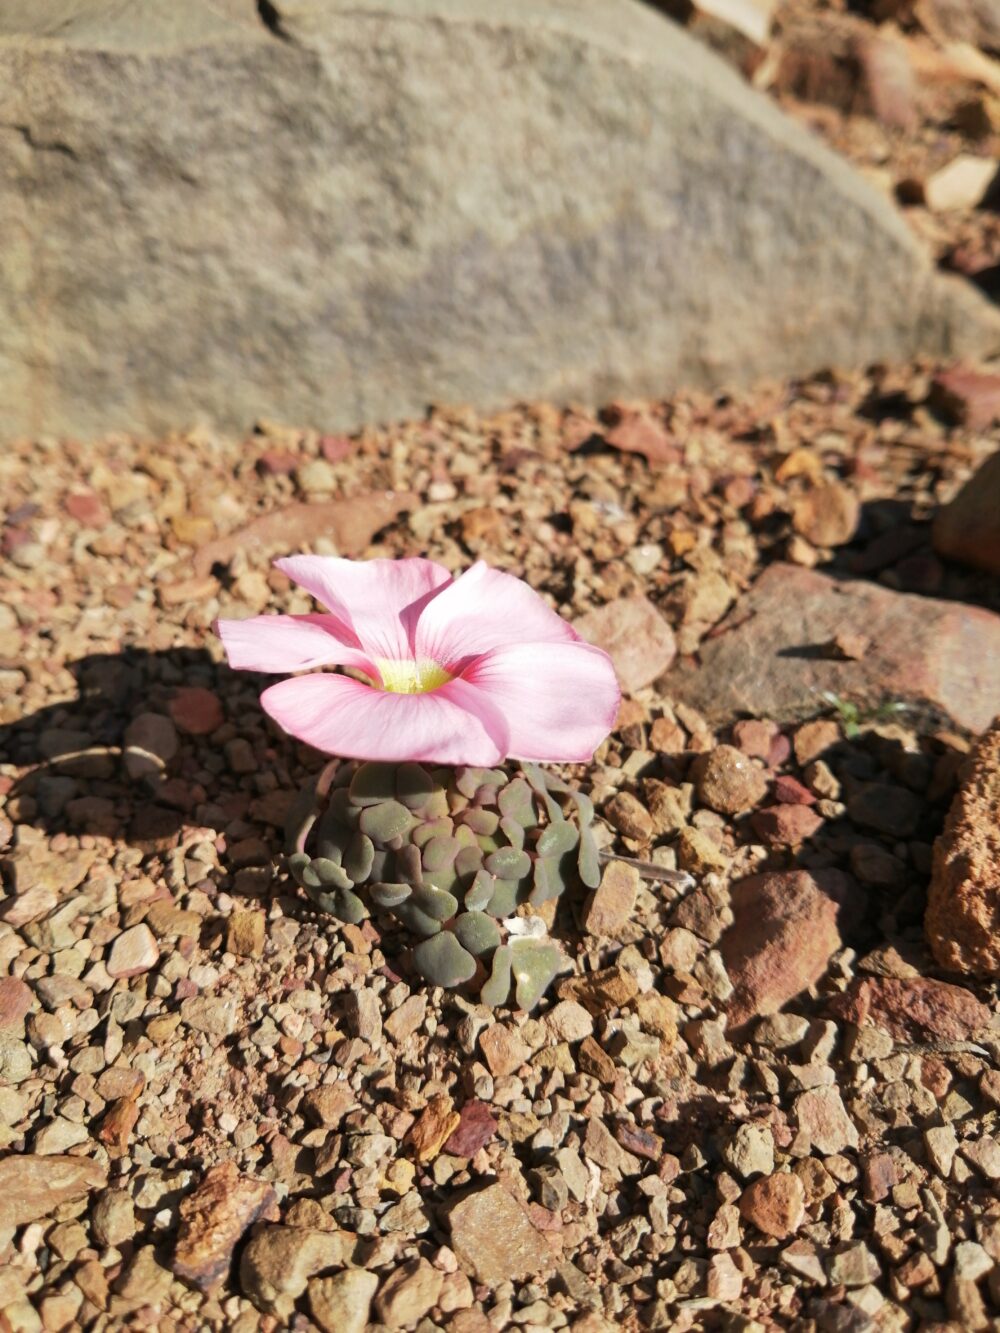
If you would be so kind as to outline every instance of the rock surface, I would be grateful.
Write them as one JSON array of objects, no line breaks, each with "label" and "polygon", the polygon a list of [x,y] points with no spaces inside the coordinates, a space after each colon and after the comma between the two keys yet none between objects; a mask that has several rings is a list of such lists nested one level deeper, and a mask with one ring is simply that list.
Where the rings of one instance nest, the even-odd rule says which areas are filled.
[{"label": "rock surface", "polygon": [[461,1265],[476,1280],[492,1287],[508,1280],[516,1282],[548,1272],[554,1264],[553,1254],[542,1235],[532,1223],[524,1206],[502,1184],[494,1184],[467,1197],[450,1209],[451,1246]]},{"label": "rock surface", "polygon": [[90,1191],[102,1188],[107,1180],[107,1169],[89,1158],[60,1155],[23,1155],[9,1157],[0,1164],[0,1231],[20,1226],[45,1216],[61,1204],[85,1197]]},{"label": "rock surface", "polygon": [[198,1189],[180,1204],[181,1222],[172,1270],[202,1290],[208,1290],[228,1273],[235,1247],[247,1230],[259,1219],[278,1220],[277,1196],[271,1185],[240,1174],[234,1162],[228,1161],[209,1169]]},{"label": "rock surface", "polygon": [[986,976],[1000,975],[1000,717],[977,744],[962,773],[960,785],[934,849],[934,864],[925,923],[927,937],[938,963],[947,970]]},{"label": "rock surface", "polygon": [[[906,701],[933,714],[943,714],[972,731],[982,731],[1000,710],[1000,616],[979,608],[896,592],[868,582],[840,582],[816,571],[785,564],[770,565],[713,638],[702,642],[698,666],[675,670],[667,679],[667,695],[691,705],[713,720],[722,720],[743,713],[783,720],[809,716],[823,708],[825,692],[872,708],[887,701]],[[825,648],[837,634],[855,630],[867,635],[871,646],[860,661],[827,656]]]},{"label": "rock surface", "polygon": [[934,546],[938,554],[1000,576],[1000,450],[989,457],[949,504],[938,512],[933,525]]},{"label": "rock surface", "polygon": [[990,1021],[990,1009],[964,988],[930,978],[865,977],[855,979],[848,991],[837,997],[830,1007],[840,1017],[860,1025],[868,1023],[884,1030],[898,1040],[917,1041],[936,1039],[943,1041],[966,1041],[974,1038],[986,1028]]},{"label": "rock surface", "polygon": [[719,946],[734,990],[728,1003],[729,1029],[736,1029],[752,1018],[775,1013],[789,1000],[819,980],[842,941],[838,922],[844,901],[851,888],[848,879],[838,871],[767,873],[744,879],[732,888],[733,923],[723,936]]},{"label": "rock surface", "polygon": [[0,377],[6,434],[151,430],[203,417],[240,429],[261,416],[335,426],[420,413],[429,401],[497,402],[535,396],[593,398],[689,383],[717,386],[739,379],[940,352],[987,352],[1000,342],[997,317],[961,280],[938,277],[900,218],[875,190],[682,31],[638,3],[425,0],[363,5],[346,0],[213,5],[163,0],[125,6],[105,0],[13,0],[0,10],[0,228],[10,240],[0,261]]},{"label": "rock surface", "polygon": [[654,605],[643,596],[619,599],[587,613],[576,621],[574,627],[586,641],[604,649],[610,656],[623,691],[628,695],[649,684],[673,664],[677,650],[673,631]]}]

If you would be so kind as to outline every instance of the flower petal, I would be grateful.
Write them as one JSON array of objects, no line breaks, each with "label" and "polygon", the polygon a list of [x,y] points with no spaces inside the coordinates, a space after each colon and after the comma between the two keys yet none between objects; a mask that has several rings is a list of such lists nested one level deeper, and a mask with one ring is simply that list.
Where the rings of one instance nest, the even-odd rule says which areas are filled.
[{"label": "flower petal", "polygon": [[589,759],[614,726],[620,702],[620,690],[610,658],[602,650],[580,642],[565,643],[525,643],[495,649],[469,666],[461,678],[499,707],[506,718],[510,732],[508,754],[519,759],[546,762],[583,762]]},{"label": "flower petal", "polygon": [[337,674],[321,674],[288,679],[265,690],[260,698],[265,711],[288,733],[320,750],[345,757],[392,762],[411,761],[488,766],[501,762],[507,751],[507,727],[502,713],[485,692],[455,680],[433,692],[406,695],[383,692]]},{"label": "flower petal", "polygon": [[302,555],[275,560],[277,567],[352,628],[361,646],[372,658],[404,659],[413,657],[414,631],[420,611],[451,578],[449,571],[434,562],[420,558],[355,561],[333,557]]},{"label": "flower petal", "polygon": [[436,661],[447,669],[459,666],[473,657],[502,646],[523,643],[570,643],[579,641],[579,636],[529,585],[514,576],[492,569],[480,561],[445,588],[421,610],[416,629],[416,656]]},{"label": "flower petal", "polygon": [[345,665],[371,673],[373,669],[352,632],[335,616],[321,614],[298,616],[273,614],[240,619],[221,619],[216,622],[216,631],[222,640],[230,668],[279,673],[292,672],[324,665]]}]

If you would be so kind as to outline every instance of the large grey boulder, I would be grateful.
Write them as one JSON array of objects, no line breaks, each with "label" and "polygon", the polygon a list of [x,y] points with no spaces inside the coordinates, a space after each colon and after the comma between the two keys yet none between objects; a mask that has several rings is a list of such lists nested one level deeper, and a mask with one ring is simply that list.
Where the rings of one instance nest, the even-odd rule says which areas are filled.
[{"label": "large grey boulder", "polygon": [[709,386],[916,354],[985,352],[1000,347],[997,315],[958,280],[938,277],[896,213],[860,178],[667,20],[629,0],[95,0],[0,0],[0,434],[160,429],[202,419],[241,428],[260,415],[332,427],[420,412],[430,400],[489,404],[529,396],[599,399],[618,393],[661,393],[680,383]]}]

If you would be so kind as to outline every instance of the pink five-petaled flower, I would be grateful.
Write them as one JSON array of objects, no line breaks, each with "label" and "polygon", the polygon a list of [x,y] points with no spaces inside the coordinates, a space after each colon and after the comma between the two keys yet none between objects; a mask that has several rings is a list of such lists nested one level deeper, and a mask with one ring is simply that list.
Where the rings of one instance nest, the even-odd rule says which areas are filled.
[{"label": "pink five-petaled flower", "polygon": [[216,623],[232,668],[279,673],[334,666],[352,669],[365,679],[329,672],[291,678],[270,687],[261,696],[262,706],[288,733],[327,753],[359,759],[490,766],[510,756],[521,760],[574,762],[587,760],[613,727],[621,695],[611,662],[603,651],[588,644],[523,581],[478,563],[455,580],[444,567],[423,558],[361,561],[305,555],[277,560],[275,565],[328,609],[323,614],[268,615]]}]

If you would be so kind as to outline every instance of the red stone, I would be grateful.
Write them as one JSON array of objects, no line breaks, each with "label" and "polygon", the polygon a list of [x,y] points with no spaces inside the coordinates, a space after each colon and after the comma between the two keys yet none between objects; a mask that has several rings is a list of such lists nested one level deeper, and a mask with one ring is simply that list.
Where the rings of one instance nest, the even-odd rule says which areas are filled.
[{"label": "red stone", "polygon": [[657,465],[680,462],[683,456],[674,439],[662,425],[639,413],[629,412],[623,415],[621,420],[605,434],[606,442],[616,450],[643,455],[650,464]]},{"label": "red stone", "polygon": [[793,805],[814,805],[816,799],[813,793],[799,781],[790,775],[781,775],[775,779],[773,786],[774,797],[779,803]]},{"label": "red stone", "polygon": [[751,817],[751,825],[756,836],[769,845],[782,846],[794,846],[812,837],[824,823],[822,817],[807,805],[780,804],[754,813]]},{"label": "red stone", "polygon": [[223,724],[224,716],[221,702],[215,693],[206,688],[195,686],[186,686],[178,689],[168,706],[171,718],[179,729],[191,735],[208,735]]},{"label": "red stone", "polygon": [[466,1103],[460,1110],[459,1123],[444,1145],[444,1152],[459,1157],[471,1158],[493,1138],[497,1131],[498,1123],[488,1105],[483,1101],[473,1100]]},{"label": "red stone", "polygon": [[104,502],[93,492],[70,493],[65,499],[64,506],[70,517],[88,527],[102,527],[110,521],[110,514]]},{"label": "red stone", "polygon": [[19,1027],[30,1010],[32,1002],[32,990],[22,979],[12,976],[0,978],[0,1030]]},{"label": "red stone", "polygon": [[330,463],[335,463],[341,461],[350,455],[355,447],[355,443],[350,437],[343,435],[325,435],[320,438],[319,445],[323,458]]},{"label": "red stone", "polygon": [[937,375],[932,386],[931,400],[952,419],[970,430],[985,430],[1000,417],[1000,374],[980,372],[962,367],[956,367]]},{"label": "red stone", "polygon": [[836,1016],[861,1025],[867,1023],[886,1031],[897,1040],[918,1042],[933,1038],[945,1041],[970,1041],[989,1025],[991,1011],[969,991],[961,987],[929,978],[856,978],[847,992],[832,1001],[829,1008]]}]

